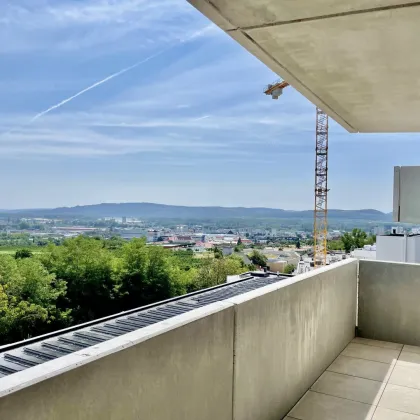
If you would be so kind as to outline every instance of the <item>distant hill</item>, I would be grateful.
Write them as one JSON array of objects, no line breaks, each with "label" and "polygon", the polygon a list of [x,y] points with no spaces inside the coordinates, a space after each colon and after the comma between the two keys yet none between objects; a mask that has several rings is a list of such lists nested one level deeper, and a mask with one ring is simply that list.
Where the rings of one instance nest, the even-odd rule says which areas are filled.
[{"label": "distant hill", "polygon": [[[145,219],[156,219],[160,218],[171,219],[218,219],[241,218],[252,218],[307,219],[313,217],[313,210],[297,211],[287,210],[259,207],[255,208],[237,207],[197,207],[179,206],[149,203],[105,203],[101,204],[71,207],[64,207],[52,209],[16,210],[7,213],[19,214],[23,216],[41,217],[45,216],[66,217],[88,217],[92,218],[111,217],[133,217]],[[328,214],[330,219],[357,219],[381,221],[392,221],[391,214],[372,209],[352,210],[346,210],[330,209]]]}]

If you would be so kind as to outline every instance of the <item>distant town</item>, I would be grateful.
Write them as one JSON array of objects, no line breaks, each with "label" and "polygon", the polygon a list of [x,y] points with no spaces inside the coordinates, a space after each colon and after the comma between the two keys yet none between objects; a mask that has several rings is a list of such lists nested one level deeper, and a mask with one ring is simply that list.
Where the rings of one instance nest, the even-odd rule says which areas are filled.
[{"label": "distant town", "polygon": [[[270,227],[267,219],[262,219],[258,228],[258,219],[252,221],[251,226],[246,227],[246,220],[234,221],[230,227],[228,220],[213,220],[199,224],[195,221],[189,223],[177,224],[165,219],[159,220],[149,220],[126,216],[116,217],[83,218],[65,217],[19,217],[15,215],[0,217],[0,253],[12,253],[21,248],[37,248],[36,253],[51,244],[60,245],[65,239],[79,236],[94,237],[106,240],[113,238],[129,241],[134,238],[144,238],[147,244],[176,251],[189,249],[197,258],[218,249],[226,256],[235,254],[241,256],[246,264],[250,264],[249,255],[256,249],[265,256],[267,268],[274,272],[289,272],[299,274],[313,269],[313,239],[310,221],[298,222],[303,226],[307,225],[306,229],[296,230],[296,222],[277,220],[272,223],[277,227]],[[395,227],[390,223],[379,222],[353,221],[353,225],[347,222],[341,221],[347,228],[329,230],[327,235],[329,252],[327,258],[328,265],[348,257],[376,259],[376,237],[393,233],[415,235],[420,234],[420,227],[407,225]],[[352,243],[346,245],[346,236],[350,237],[353,229],[359,230],[363,235],[362,241],[351,239]]]}]

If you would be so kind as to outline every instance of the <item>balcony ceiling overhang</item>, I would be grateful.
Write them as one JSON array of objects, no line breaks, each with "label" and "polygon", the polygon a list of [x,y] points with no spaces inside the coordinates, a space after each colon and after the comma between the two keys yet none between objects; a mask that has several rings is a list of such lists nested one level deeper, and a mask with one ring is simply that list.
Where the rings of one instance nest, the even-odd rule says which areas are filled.
[{"label": "balcony ceiling overhang", "polygon": [[[420,1],[370,0],[188,0],[193,5],[251,53],[350,132],[420,132]],[[261,87],[273,81],[261,80]]]}]

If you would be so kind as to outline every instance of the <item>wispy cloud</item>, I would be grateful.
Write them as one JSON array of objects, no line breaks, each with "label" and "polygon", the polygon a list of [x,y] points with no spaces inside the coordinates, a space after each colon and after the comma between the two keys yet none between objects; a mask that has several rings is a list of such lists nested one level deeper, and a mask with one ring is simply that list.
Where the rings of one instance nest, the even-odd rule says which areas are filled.
[{"label": "wispy cloud", "polygon": [[[207,27],[210,23],[184,0],[16,0],[8,3],[0,1],[0,38],[7,41],[0,44],[1,75],[0,132],[14,130],[9,135],[0,137],[0,176],[12,178],[12,183],[0,184],[0,207],[67,204],[79,204],[100,200],[154,200],[180,203],[250,205],[261,204],[292,208],[308,207],[312,204],[315,107],[293,89],[287,90],[279,101],[273,101],[262,92],[264,86],[278,77],[213,25],[203,37],[194,37],[195,32]],[[375,191],[381,191],[387,175],[386,165],[415,163],[417,136],[350,136],[332,122],[330,141],[331,205],[352,207],[362,196],[372,201],[375,194],[367,188],[375,182]],[[363,191],[358,187],[357,197],[349,193],[360,180],[354,164],[363,168]],[[175,48],[133,68],[135,64],[174,44]],[[412,152],[408,157],[397,147],[400,141],[409,141]],[[281,197],[272,194],[273,185],[281,184]],[[193,41],[179,45],[179,40],[192,35]],[[369,201],[363,207],[382,207]],[[340,193],[343,201],[333,204]],[[32,119],[31,125],[21,126]]]},{"label": "wispy cloud", "polygon": [[69,51],[82,48],[89,48],[99,45],[108,45],[122,39],[128,41],[118,47],[139,49],[143,46],[154,45],[181,37],[187,26],[191,30],[197,30],[206,20],[197,20],[193,13],[193,9],[186,1],[168,0],[87,0],[83,2],[68,0],[58,2],[51,0],[30,0],[32,1],[6,2],[0,3],[0,34],[2,39],[9,39],[8,43],[1,43],[0,51],[6,52],[55,49],[65,50]]},{"label": "wispy cloud", "polygon": [[[196,30],[182,28],[182,19],[177,28],[184,31],[181,38],[156,50],[154,55],[190,40],[197,42],[193,46],[188,43],[174,53],[157,57],[154,74],[149,67],[146,72],[136,63],[89,85],[50,106],[32,116],[26,112],[15,115],[10,113],[0,120],[0,126],[6,131],[15,130],[12,137],[0,138],[0,148],[7,148],[9,154],[22,152],[15,147],[20,143],[39,145],[34,153],[60,155],[71,155],[69,148],[77,145],[77,155],[84,149],[86,156],[109,155],[120,155],[151,151],[162,154],[174,151],[175,155],[181,151],[194,153],[193,161],[210,153],[217,155],[219,149],[225,157],[253,155],[265,144],[276,149],[283,147],[282,153],[294,153],[291,147],[300,142],[292,135],[306,126],[313,128],[312,119],[306,111],[296,114],[289,110],[285,101],[275,103],[263,95],[262,86],[273,77],[272,73],[242,50],[234,50],[234,44],[207,23]],[[90,19],[90,8],[64,14],[66,19],[72,19],[82,14],[81,19]],[[127,10],[144,2],[126,1],[125,6]],[[97,7],[109,7],[113,2],[91,2]],[[170,2],[165,2],[166,6],[158,13],[163,13],[171,7]],[[295,101],[298,94],[290,94],[289,103]],[[98,19],[105,19],[106,12],[100,12]],[[31,125],[22,127],[24,121],[31,121]],[[150,160],[159,162],[157,155]],[[115,85],[120,87],[120,91],[113,90]],[[188,5],[187,18],[191,12]],[[119,77],[122,82],[113,82]]]},{"label": "wispy cloud", "polygon": [[8,135],[12,132],[32,124],[46,115],[64,106],[70,102],[94,89],[95,89],[108,82],[127,73],[148,62],[166,53],[178,45],[183,44],[201,37],[213,29],[213,25],[209,24],[199,30],[184,36],[170,44],[135,63],[116,72],[94,83],[74,94],[38,113],[20,127],[13,128],[6,132],[0,133],[0,137],[4,135]]}]

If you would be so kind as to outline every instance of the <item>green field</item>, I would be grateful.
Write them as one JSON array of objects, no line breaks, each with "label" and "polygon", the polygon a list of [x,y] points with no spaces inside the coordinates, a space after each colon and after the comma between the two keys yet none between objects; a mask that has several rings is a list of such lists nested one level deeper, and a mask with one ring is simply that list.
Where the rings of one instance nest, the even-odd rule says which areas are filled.
[{"label": "green field", "polygon": [[22,249],[28,249],[34,254],[39,254],[45,252],[46,248],[36,247],[0,247],[0,254],[15,254],[17,250]]}]

